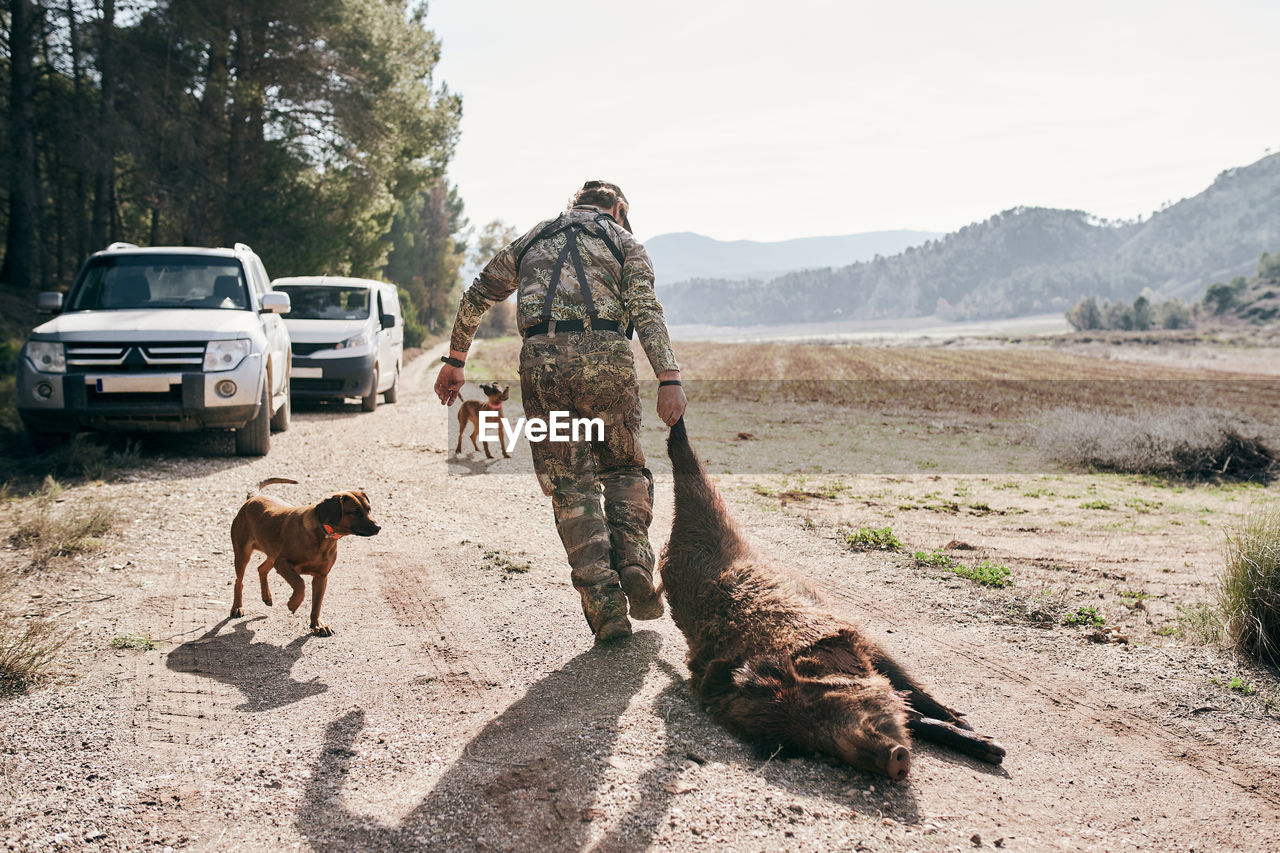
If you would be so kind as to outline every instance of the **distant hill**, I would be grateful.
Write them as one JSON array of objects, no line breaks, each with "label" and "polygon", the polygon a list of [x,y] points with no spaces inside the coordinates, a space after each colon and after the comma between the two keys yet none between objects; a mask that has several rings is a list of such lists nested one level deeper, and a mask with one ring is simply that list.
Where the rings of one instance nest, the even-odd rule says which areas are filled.
[{"label": "distant hill", "polygon": [[1153,214],[1149,220],[1117,223],[1100,221],[1081,211],[1026,207],[1012,209],[895,255],[833,268],[801,271],[743,282],[719,275],[662,288],[661,299],[671,322],[731,325],[912,317],[935,314],[948,319],[992,319],[1066,310],[1081,299],[1132,300],[1148,287],[1155,295],[1197,298],[1209,282],[1251,272],[1262,253],[1280,245],[1280,157],[1277,153],[1248,166],[1224,171],[1206,191]]},{"label": "distant hill", "polygon": [[901,230],[892,230],[840,236],[802,238],[776,242],[724,241],[689,232],[663,234],[646,240],[645,246],[654,264],[659,286],[700,278],[714,277],[724,279],[773,278],[795,270],[841,266],[873,258],[877,255],[893,255],[942,235],[936,232]]}]

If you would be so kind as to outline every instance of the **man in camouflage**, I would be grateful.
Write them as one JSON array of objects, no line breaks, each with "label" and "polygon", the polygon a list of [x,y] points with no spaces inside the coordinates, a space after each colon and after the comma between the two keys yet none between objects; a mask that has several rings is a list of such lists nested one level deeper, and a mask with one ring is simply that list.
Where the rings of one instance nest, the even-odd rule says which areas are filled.
[{"label": "man in camouflage", "polygon": [[655,298],[652,267],[644,247],[630,234],[627,199],[615,184],[589,180],[574,196],[567,211],[542,223],[500,251],[484,268],[461,299],[449,351],[434,387],[444,405],[453,404],[464,382],[463,363],[483,312],[517,291],[517,324],[524,338],[519,367],[525,417],[547,419],[553,411],[567,411],[572,417],[599,418],[605,423],[604,441],[531,442],[534,468],[543,491],[551,497],[554,516],[590,628],[601,641],[630,636],[628,614],[637,619],[660,618],[664,609],[653,584],[654,554],[647,534],[652,515],[653,483],[640,446],[641,405],[628,331],[633,327],[660,382],[657,411],[667,426],[676,423],[687,405],[661,307]]}]

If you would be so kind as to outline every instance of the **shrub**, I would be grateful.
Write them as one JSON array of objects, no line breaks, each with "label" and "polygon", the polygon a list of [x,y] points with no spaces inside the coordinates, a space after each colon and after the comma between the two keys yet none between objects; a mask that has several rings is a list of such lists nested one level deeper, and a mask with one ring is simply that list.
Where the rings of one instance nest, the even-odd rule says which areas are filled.
[{"label": "shrub", "polygon": [[1270,663],[1280,663],[1280,508],[1272,507],[1250,514],[1239,527],[1227,531],[1226,568],[1220,580],[1218,595],[1225,637],[1232,647],[1259,660]]},{"label": "shrub", "polygon": [[113,638],[110,645],[115,649],[126,649],[147,651],[156,649],[156,642],[149,634],[133,633],[122,633]]},{"label": "shrub", "polygon": [[956,565],[956,561],[951,557],[939,549],[932,552],[916,551],[913,556],[916,561],[922,565],[935,566],[943,568],[950,569]]},{"label": "shrub", "polygon": [[91,550],[98,546],[98,538],[110,530],[114,523],[114,513],[108,505],[90,502],[84,509],[72,507],[55,512],[54,505],[61,488],[52,478],[47,478],[29,511],[23,515],[9,538],[12,544],[31,549],[31,562],[34,567],[46,568],[55,558]]},{"label": "shrub", "polygon": [[1006,566],[989,561],[985,561],[979,564],[968,566],[958,563],[946,568],[951,572],[985,586],[1000,588],[1012,585],[1011,571]]},{"label": "shrub", "polygon": [[1243,425],[1206,409],[1183,408],[1123,415],[1063,408],[1052,412],[1037,436],[1041,450],[1049,457],[1070,466],[1097,470],[1167,476],[1201,480],[1222,478],[1270,482],[1280,469],[1275,453],[1260,436],[1245,434]]},{"label": "shrub", "polygon": [[0,691],[21,690],[45,678],[57,652],[66,643],[67,635],[58,633],[49,622],[34,619],[24,620],[5,618],[0,620]]},{"label": "shrub", "polygon": [[904,544],[899,540],[888,525],[882,528],[874,528],[862,527],[857,532],[846,535],[846,544],[856,550],[880,550],[899,551],[904,549]]},{"label": "shrub", "polygon": [[1070,614],[1063,620],[1063,624],[1067,626],[1100,627],[1105,623],[1105,618],[1098,614],[1096,607],[1090,606],[1077,607],[1077,610]]}]

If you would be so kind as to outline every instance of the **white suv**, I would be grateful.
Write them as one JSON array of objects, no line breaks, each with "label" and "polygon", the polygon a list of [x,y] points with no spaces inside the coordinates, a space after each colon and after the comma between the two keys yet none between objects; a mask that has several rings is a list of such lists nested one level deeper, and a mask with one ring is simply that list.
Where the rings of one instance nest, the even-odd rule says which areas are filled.
[{"label": "white suv", "polygon": [[118,242],[87,259],[65,300],[60,293],[40,293],[39,308],[60,315],[34,329],[23,349],[17,372],[17,409],[36,449],[43,449],[81,429],[178,432],[202,429],[234,429],[236,453],[252,457],[268,453],[271,430],[286,431],[290,422],[290,339],[280,314],[290,310],[289,296],[271,291],[269,279],[258,256],[244,243],[229,249],[180,247],[144,248]]}]

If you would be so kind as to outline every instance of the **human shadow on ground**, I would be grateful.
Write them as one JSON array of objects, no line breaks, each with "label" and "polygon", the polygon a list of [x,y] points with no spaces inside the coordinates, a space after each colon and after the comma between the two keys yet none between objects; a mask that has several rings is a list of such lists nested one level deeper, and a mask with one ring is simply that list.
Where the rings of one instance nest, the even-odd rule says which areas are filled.
[{"label": "human shadow on ground", "polygon": [[638,632],[629,643],[590,648],[536,684],[467,743],[461,754],[417,807],[395,826],[378,825],[377,819],[350,812],[338,795],[356,754],[352,748],[365,724],[364,711],[352,711],[330,724],[296,819],[297,827],[315,849],[323,851],[417,849],[578,850],[590,838],[593,803],[609,766],[606,762],[618,737],[622,717],[654,665],[662,638],[654,631]]},{"label": "human shadow on ground", "polygon": [[[365,724],[364,711],[352,711],[330,724],[296,819],[297,828],[317,850],[380,849],[567,850],[589,848],[598,851],[647,849],[668,819],[672,802],[682,790],[680,777],[691,772],[691,754],[699,761],[741,762],[769,782],[798,796],[819,796],[843,808],[913,824],[921,820],[914,794],[905,785],[876,799],[892,798],[887,809],[846,795],[847,786],[879,785],[883,780],[840,767],[817,785],[804,765],[757,759],[696,707],[683,673],[656,656],[661,640],[655,632],[639,632],[628,645],[589,649],[538,683],[474,737],[425,798],[395,827],[379,823],[377,816],[352,813],[341,800],[342,786],[357,754],[354,746]],[[667,723],[666,749],[635,777],[627,776],[627,757],[613,755],[623,714],[654,668],[671,680],[655,699],[654,709]],[[642,795],[594,842],[597,798],[611,773]],[[774,820],[784,823],[794,815],[780,807]]]},{"label": "human shadow on ground", "polygon": [[246,701],[234,710],[240,711],[265,711],[284,706],[327,691],[329,686],[316,680],[301,682],[292,678],[291,670],[301,656],[304,645],[312,636],[306,633],[284,646],[254,641],[255,633],[250,624],[267,617],[261,616],[235,622],[231,634],[218,635],[222,628],[232,620],[224,619],[199,638],[191,640],[175,648],[166,658],[166,667],[172,671],[197,675],[231,685],[241,691]]}]

